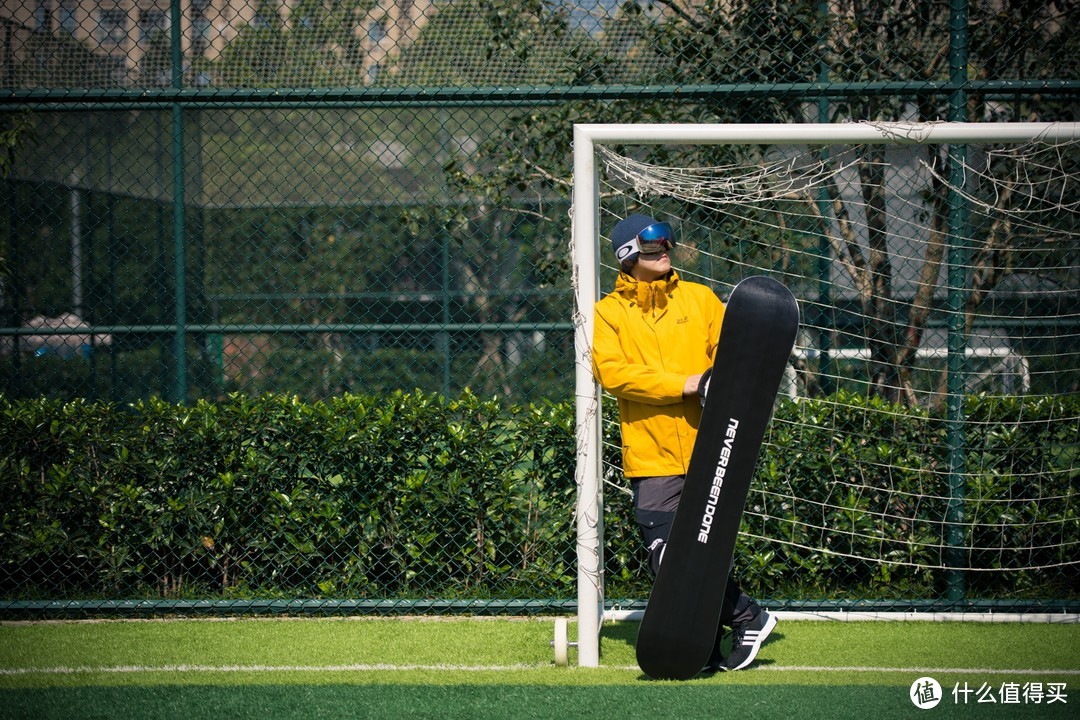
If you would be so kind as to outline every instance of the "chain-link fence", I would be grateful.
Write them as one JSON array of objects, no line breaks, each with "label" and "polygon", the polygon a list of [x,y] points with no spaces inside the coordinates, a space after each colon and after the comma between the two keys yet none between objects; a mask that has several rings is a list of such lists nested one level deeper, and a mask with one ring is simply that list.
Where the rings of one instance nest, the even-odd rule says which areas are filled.
[{"label": "chain-link fence", "polygon": [[[9,182],[12,236],[9,308],[33,334],[7,337],[36,362],[7,368],[12,395],[87,396],[121,401],[156,395],[178,400],[220,396],[233,390],[295,392],[309,398],[330,397],[347,390],[375,392],[401,387],[456,393],[465,387],[523,400],[560,394],[559,365],[565,367],[569,298],[542,273],[551,227],[536,208],[545,198],[522,198],[512,206],[494,207],[464,201],[448,185],[442,167],[452,157],[446,136],[467,120],[460,112],[319,110],[185,110],[181,124],[161,112],[36,113],[33,133]],[[174,178],[173,142],[184,149],[183,184]],[[544,211],[566,205],[552,196]]]},{"label": "chain-link fence", "polygon": [[[12,443],[2,472],[27,513],[6,512],[0,585],[7,600],[301,598],[316,605],[344,598],[408,609],[418,600],[569,603],[572,586],[556,580],[572,562],[572,430],[565,415],[518,417],[526,403],[573,402],[573,299],[569,266],[570,152],[574,122],[839,122],[863,120],[1076,121],[1080,96],[1080,14],[1075,1],[895,2],[567,2],[471,0],[327,3],[243,0],[3,0],[0,47],[3,227],[0,371]],[[997,395],[1033,394],[1075,404],[1080,280],[1076,235],[1046,229],[1050,242],[1003,249],[988,301],[1010,306],[1007,334],[987,341],[1023,354],[1032,382],[971,388]],[[628,512],[616,494],[611,500],[609,577],[626,597],[641,598],[647,586]],[[1077,415],[1048,411],[1057,422],[1041,438],[1065,447],[1051,464],[1067,489],[1060,547],[1075,547],[1076,443]],[[800,367],[801,394],[825,397],[865,384],[864,367],[834,351],[835,366],[817,367],[818,338]],[[851,318],[852,288],[842,282],[814,318],[823,339]],[[127,546],[120,519],[139,514],[169,528],[169,537]],[[777,266],[805,288],[832,282],[830,259]],[[1077,597],[1065,564],[1044,594],[1054,601]],[[401,518],[459,528],[437,542]],[[728,282],[726,261],[694,265],[707,279]],[[479,431],[490,415],[515,428],[501,439]],[[800,225],[759,233],[776,250]],[[480,449],[491,454],[467,467],[449,463]],[[920,583],[912,597],[935,601],[940,588]],[[131,468],[135,447],[159,459]],[[501,404],[478,408],[465,389]],[[265,398],[295,395],[306,409]],[[733,244],[723,239],[714,256],[730,258]],[[695,218],[703,247],[711,224]],[[368,489],[352,496],[341,488],[361,481]],[[418,389],[446,401],[393,393]],[[100,404],[49,404],[80,398]],[[795,582],[784,598],[801,599]]]}]

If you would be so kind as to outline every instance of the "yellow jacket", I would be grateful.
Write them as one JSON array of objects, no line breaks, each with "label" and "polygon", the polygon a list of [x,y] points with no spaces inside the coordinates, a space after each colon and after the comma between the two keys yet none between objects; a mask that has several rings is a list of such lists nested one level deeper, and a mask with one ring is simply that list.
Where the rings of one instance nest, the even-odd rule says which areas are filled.
[{"label": "yellow jacket", "polygon": [[682,474],[686,472],[701,416],[699,397],[684,398],[682,393],[687,378],[712,366],[725,308],[714,292],[702,284],[680,281],[674,269],[666,278],[650,283],[640,282],[624,272],[619,274],[614,291],[596,303],[592,358],[594,376],[601,385],[618,399],[624,474],[629,478]]}]

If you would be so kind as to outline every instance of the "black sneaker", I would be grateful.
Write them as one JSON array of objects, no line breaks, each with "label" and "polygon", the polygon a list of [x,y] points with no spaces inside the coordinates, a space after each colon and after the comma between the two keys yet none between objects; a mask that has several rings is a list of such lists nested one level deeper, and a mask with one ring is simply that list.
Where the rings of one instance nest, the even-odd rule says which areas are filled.
[{"label": "black sneaker", "polygon": [[731,650],[724,664],[722,669],[730,671],[743,669],[753,662],[765,640],[775,627],[777,623],[776,618],[763,609],[753,620],[733,627]]}]

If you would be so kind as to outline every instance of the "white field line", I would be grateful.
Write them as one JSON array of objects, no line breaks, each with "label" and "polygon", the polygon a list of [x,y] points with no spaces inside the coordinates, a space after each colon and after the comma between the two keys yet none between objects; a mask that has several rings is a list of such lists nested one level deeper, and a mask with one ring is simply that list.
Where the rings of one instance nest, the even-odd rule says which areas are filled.
[{"label": "white field line", "polygon": [[[1011,613],[989,612],[871,612],[845,611],[778,611],[772,612],[779,620],[790,621],[824,621],[857,622],[881,621],[890,622],[935,622],[1002,623],[1075,624],[1080,623],[1080,613]],[[644,614],[644,610],[633,610],[611,609],[604,612],[604,621],[619,621],[640,622]]]},{"label": "white field line", "polygon": [[[789,672],[799,672],[870,673],[918,674],[963,675],[1043,675],[1066,676],[1080,675],[1080,669],[1041,669],[1031,668],[1013,669],[991,668],[889,667],[865,666],[799,666],[759,665],[750,669],[750,671]],[[600,669],[635,671],[641,672],[637,666],[601,666]]]},{"label": "white field line", "polygon": [[874,667],[867,667],[855,666],[848,667],[826,666],[779,666],[763,665],[757,669],[778,672],[847,672],[868,673],[872,672],[891,673],[948,674],[975,675],[987,674],[992,675],[1080,675],[1080,669],[1037,669],[1033,668],[1013,669],[987,668],[934,668]]},{"label": "white field line", "polygon": [[14,668],[0,668],[0,676],[35,675],[115,674],[164,673],[273,673],[372,672],[459,671],[464,672],[502,672],[539,669],[550,665],[542,664],[493,665],[405,664],[374,663],[367,664],[313,665],[204,665],[188,664],[153,666],[126,665],[122,666],[69,666]]},{"label": "white field line", "polygon": [[[545,669],[553,667],[550,663],[499,665],[398,664],[377,663],[373,664],[309,665],[206,665],[187,664],[152,666],[132,665],[110,666],[66,666],[11,668],[0,668],[0,676],[164,673],[303,673],[350,672],[506,672]],[[753,670],[773,672],[894,673],[936,675],[1016,675],[1027,676],[1040,675],[1069,676],[1080,675],[1080,669],[989,668],[893,667],[859,666],[797,666],[761,665]],[[640,672],[636,666],[600,667],[603,669]]]}]

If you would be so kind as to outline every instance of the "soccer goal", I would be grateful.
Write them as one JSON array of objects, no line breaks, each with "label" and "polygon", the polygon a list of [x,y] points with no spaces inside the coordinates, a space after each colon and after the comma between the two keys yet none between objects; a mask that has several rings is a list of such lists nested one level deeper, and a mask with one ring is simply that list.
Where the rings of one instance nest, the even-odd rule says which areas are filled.
[{"label": "soccer goal", "polygon": [[[803,324],[744,515],[741,539],[776,554],[772,562],[834,567],[835,582],[859,584],[859,571],[881,579],[934,575],[947,600],[959,602],[984,585],[978,578],[1022,575],[1036,585],[1049,575],[1049,591],[1079,563],[1077,399],[1080,385],[1080,125],[1073,123],[859,123],[837,124],[575,125],[572,254],[575,305],[578,663],[597,666],[601,623],[614,612],[605,602],[604,494],[629,492],[619,466],[618,418],[592,376],[590,357],[594,301],[612,289],[617,270],[606,237],[619,218],[636,211],[670,222],[678,228],[673,263],[682,278],[711,285],[723,299],[744,276],[769,274],[793,289],[803,309]],[[797,476],[813,467],[817,477]]]}]

